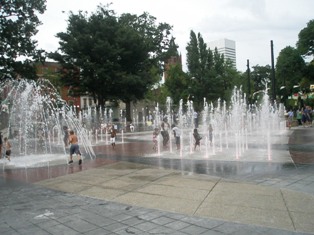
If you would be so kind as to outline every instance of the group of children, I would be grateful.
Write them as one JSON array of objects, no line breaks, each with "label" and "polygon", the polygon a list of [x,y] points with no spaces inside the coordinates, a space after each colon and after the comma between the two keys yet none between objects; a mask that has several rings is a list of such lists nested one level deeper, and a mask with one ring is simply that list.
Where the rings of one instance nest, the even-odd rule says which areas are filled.
[{"label": "group of children", "polygon": [[[181,141],[181,129],[177,126],[173,124],[172,127],[173,136],[175,137],[176,149],[178,150],[180,149]],[[198,130],[196,127],[193,132],[194,142],[194,150],[196,150],[197,145],[200,149],[200,142],[202,138],[200,134],[199,135]],[[153,132],[153,150],[157,151],[158,147],[158,136],[160,132],[160,130],[159,128],[155,128]],[[161,126],[162,131],[161,132],[161,133],[163,137],[163,145],[164,147],[168,145],[169,139],[168,135],[164,133],[167,132],[168,134],[168,130],[165,130],[164,126],[166,122],[164,121]],[[210,143],[210,145],[212,145],[213,135],[213,129],[211,124],[209,124],[208,129],[208,139]]]},{"label": "group of children", "polygon": [[[7,158],[10,162],[11,150],[11,144],[6,136],[3,140],[2,142],[2,134],[0,131],[0,160],[2,157],[4,151],[5,154],[5,158]],[[2,150],[3,148],[4,150],[3,152]],[[4,144],[3,142],[4,140]]]}]

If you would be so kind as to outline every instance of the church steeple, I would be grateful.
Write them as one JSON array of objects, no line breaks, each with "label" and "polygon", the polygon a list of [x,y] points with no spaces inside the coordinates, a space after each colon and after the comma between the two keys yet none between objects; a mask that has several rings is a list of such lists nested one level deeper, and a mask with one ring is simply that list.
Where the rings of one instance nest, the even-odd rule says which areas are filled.
[{"label": "church steeple", "polygon": [[169,67],[179,65],[182,70],[182,58],[181,54],[179,55],[178,51],[178,47],[175,43],[175,39],[173,36],[170,41],[168,51],[166,52],[165,61],[165,69],[164,78],[166,81],[167,77],[167,71],[171,68]]}]

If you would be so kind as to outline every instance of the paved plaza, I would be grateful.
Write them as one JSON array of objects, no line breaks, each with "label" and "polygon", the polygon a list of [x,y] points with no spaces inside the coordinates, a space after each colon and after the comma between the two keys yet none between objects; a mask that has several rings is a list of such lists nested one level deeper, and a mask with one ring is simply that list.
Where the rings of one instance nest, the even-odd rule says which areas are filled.
[{"label": "paved plaza", "polygon": [[[37,167],[11,167],[2,160],[0,175],[0,234],[135,234],[296,234],[314,234],[314,128],[295,127],[285,133],[283,142],[272,142],[274,150],[270,159],[263,161],[245,156],[245,160],[241,159],[227,158],[220,159],[215,155],[204,158],[203,153],[195,151],[189,158],[181,158],[167,152],[161,156],[153,152],[152,147],[151,134],[137,133],[126,135],[123,143],[117,143],[115,150],[108,144],[100,144],[93,146],[97,157],[93,159],[85,158],[81,166],[76,162],[72,165],[67,165],[60,160],[45,166]],[[249,155],[254,155],[254,151],[250,150]]]}]

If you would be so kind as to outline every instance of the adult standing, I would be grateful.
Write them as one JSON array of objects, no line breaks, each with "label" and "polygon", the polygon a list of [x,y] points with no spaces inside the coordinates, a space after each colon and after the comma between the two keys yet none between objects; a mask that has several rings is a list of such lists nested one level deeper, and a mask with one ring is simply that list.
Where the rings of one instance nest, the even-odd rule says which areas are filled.
[{"label": "adult standing", "polygon": [[78,138],[76,134],[75,134],[73,130],[70,130],[69,135],[70,133],[69,138],[69,143],[71,144],[70,149],[70,157],[69,164],[73,163],[73,154],[75,153],[78,158],[79,158],[79,162],[78,162],[80,166],[82,164],[81,153],[79,149]]}]

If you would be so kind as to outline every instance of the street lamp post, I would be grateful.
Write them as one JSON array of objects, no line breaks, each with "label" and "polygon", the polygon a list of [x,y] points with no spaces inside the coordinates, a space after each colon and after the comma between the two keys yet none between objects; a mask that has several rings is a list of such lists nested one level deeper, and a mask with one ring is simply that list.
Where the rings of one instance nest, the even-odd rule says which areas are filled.
[{"label": "street lamp post", "polygon": [[248,87],[248,90],[247,101],[249,105],[251,102],[251,93],[250,78],[250,73],[249,60],[247,60],[247,79],[248,85],[247,83]]}]

